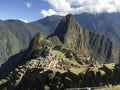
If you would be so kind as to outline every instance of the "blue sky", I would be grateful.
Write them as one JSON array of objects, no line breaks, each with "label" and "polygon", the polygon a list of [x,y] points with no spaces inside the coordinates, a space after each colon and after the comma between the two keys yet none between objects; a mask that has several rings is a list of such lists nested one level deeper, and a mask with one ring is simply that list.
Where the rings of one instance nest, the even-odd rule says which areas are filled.
[{"label": "blue sky", "polygon": [[120,12],[120,0],[0,0],[0,19],[4,20],[9,19],[17,19],[30,22],[34,21],[47,16],[56,15],[63,15],[63,16],[70,13],[73,14],[78,14],[86,12],[89,13],[93,14],[107,12],[107,13]]},{"label": "blue sky", "polygon": [[[48,3],[43,0],[0,0],[0,19],[4,20],[9,19],[18,19],[30,21],[34,21],[39,19],[43,17],[41,13],[39,12],[43,9],[48,10],[46,9],[50,8]],[[27,5],[29,6],[27,7],[26,3],[30,3],[31,5],[32,6]]]}]

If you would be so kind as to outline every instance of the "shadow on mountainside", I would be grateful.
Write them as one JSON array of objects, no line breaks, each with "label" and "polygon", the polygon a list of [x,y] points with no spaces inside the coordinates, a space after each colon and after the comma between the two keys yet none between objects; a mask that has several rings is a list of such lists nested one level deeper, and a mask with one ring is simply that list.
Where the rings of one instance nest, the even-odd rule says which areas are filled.
[{"label": "shadow on mountainside", "polygon": [[12,56],[4,63],[1,65],[0,70],[0,79],[2,79],[6,77],[10,71],[11,71],[19,65],[22,59],[20,58],[23,57],[25,52],[22,51],[20,52],[19,53]]}]

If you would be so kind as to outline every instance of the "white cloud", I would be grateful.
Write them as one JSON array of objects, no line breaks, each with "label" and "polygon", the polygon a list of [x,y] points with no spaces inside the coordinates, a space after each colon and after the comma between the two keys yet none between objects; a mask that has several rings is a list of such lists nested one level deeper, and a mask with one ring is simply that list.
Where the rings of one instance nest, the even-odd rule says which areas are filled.
[{"label": "white cloud", "polygon": [[28,23],[28,21],[24,19],[21,19],[19,20],[25,23]]},{"label": "white cloud", "polygon": [[52,7],[52,8],[56,10],[57,11],[67,11],[71,10],[71,8],[69,2],[68,2],[65,0],[44,0],[47,1]]},{"label": "white cloud", "polygon": [[94,14],[99,13],[106,12],[110,13],[115,12],[120,12],[120,0],[45,0],[51,7],[51,9],[47,10],[42,10],[41,13],[43,16],[48,16],[56,14],[57,15],[65,15],[70,13],[73,14],[77,14],[85,12]]},{"label": "white cloud", "polygon": [[26,2],[25,4],[27,8],[31,8],[32,6],[33,5],[29,2]]},{"label": "white cloud", "polygon": [[51,9],[47,10],[49,11],[43,10],[42,9],[41,13],[44,17],[54,15],[57,13],[53,10]]}]

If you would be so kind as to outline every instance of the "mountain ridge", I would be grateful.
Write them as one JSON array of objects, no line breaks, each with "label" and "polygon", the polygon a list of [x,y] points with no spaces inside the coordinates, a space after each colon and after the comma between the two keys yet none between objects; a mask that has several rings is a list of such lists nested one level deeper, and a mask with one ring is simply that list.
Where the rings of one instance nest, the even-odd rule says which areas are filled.
[{"label": "mountain ridge", "polygon": [[[64,45],[65,46],[69,48],[74,50],[78,50],[83,49],[84,52],[84,49],[86,53],[90,53],[94,56],[95,53],[97,56],[101,56],[101,57],[104,56],[104,60],[102,57],[101,59],[103,59],[102,63],[103,62],[107,60],[111,58],[110,57],[113,55],[114,56],[110,59],[114,61],[115,60],[119,61],[119,50],[117,50],[118,48],[117,49],[114,43],[113,45],[113,43],[110,39],[106,38],[102,35],[96,34],[98,33],[90,32],[87,30],[86,30],[79,25],[79,24],[71,14],[68,15],[62,19],[60,23],[56,29],[54,33],[51,37],[53,36],[54,39],[54,36],[58,36],[58,37],[60,40]],[[114,52],[115,53],[116,51],[116,56],[115,56]],[[97,55],[98,53],[101,55]],[[99,59],[97,57],[95,58]],[[108,60],[107,62],[109,62]],[[115,49],[115,52],[114,51]],[[116,57],[117,56],[117,59]]]},{"label": "mountain ridge", "polygon": [[[24,54],[17,63],[17,66],[13,67],[13,69],[4,79],[0,80],[0,89],[4,90],[5,89],[9,90],[10,89],[18,90],[25,89],[31,89],[29,90],[38,89],[36,90],[43,89],[52,89],[52,90],[69,88],[78,87],[88,87],[101,86],[101,82],[103,87],[104,86],[110,84],[115,85],[115,81],[118,85],[120,83],[118,79],[119,79],[119,64],[115,66],[115,63],[107,64],[98,64],[98,62],[97,62],[99,58],[95,58],[99,56],[104,57],[104,61],[109,60],[107,63],[113,62],[117,62],[115,58],[117,58],[117,51],[113,50],[117,50],[112,41],[104,36],[93,32],[87,31],[88,30],[82,28],[75,19],[72,15],[68,15],[62,19],[60,23],[56,29],[54,34],[46,38],[44,34],[42,33],[37,33],[31,41],[27,50],[22,52]],[[59,33],[59,29],[62,32],[60,36],[58,36],[60,32]],[[102,53],[95,52],[100,50]],[[115,61],[110,61],[110,59],[114,60]],[[91,49],[92,53],[90,51]],[[15,58],[17,57],[16,55]]]},{"label": "mountain ridge", "polygon": [[[27,50],[24,51],[24,55],[21,55],[24,57],[17,60],[18,64],[22,58],[21,64],[22,62],[24,63],[27,61],[25,60],[33,59],[37,56],[35,55],[41,55],[45,56],[46,54],[46,49],[42,47],[53,46],[51,47],[57,46],[61,46],[69,49],[79,53],[79,52],[83,53],[87,56],[90,56],[94,58],[100,62],[101,63],[108,63],[113,62],[118,63],[119,61],[119,54],[118,56],[119,50],[115,50],[117,49],[111,40],[106,38],[102,35],[96,34],[98,33],[90,32],[82,28],[72,15],[68,15],[62,19],[60,23],[56,29],[55,33],[49,36],[50,37],[44,37],[46,36],[42,34],[44,33],[39,33],[35,35],[33,39],[32,39],[30,44]],[[16,60],[12,61],[15,62]],[[33,53],[37,52],[36,53],[36,54]],[[60,41],[63,40],[65,41]],[[60,33],[62,34],[59,34]],[[61,36],[58,36],[59,35]],[[42,48],[44,49],[41,49]],[[12,70],[12,67],[11,68]],[[9,73],[9,70],[8,71]]]},{"label": "mountain ridge", "polygon": [[[13,27],[9,30],[10,27],[8,28],[5,28],[9,26],[3,23],[6,22],[2,20],[0,21],[1,26],[0,31],[5,33],[3,34],[9,36],[11,36],[10,40],[4,36],[4,38],[1,34],[1,42],[5,40],[9,41],[9,46],[6,47],[8,48],[5,48],[6,44],[0,43],[1,50],[0,50],[1,55],[1,59],[0,60],[1,64],[2,64],[11,56],[17,53],[22,49],[26,48],[27,47],[29,42],[34,35],[38,32],[40,31],[44,33],[45,33],[46,37],[47,36],[54,32],[55,29],[62,18],[61,16],[49,16],[49,17],[38,20],[30,23],[26,23],[25,25],[26,29],[25,28],[22,28],[22,32],[19,28],[17,31],[17,28],[13,28],[14,24],[14,23],[9,25]],[[85,13],[81,13],[83,14],[75,15],[76,20],[85,28],[91,31],[99,33],[106,36],[116,43],[117,43],[118,48],[120,43],[120,36],[119,38],[120,31],[119,33],[120,29],[119,23],[120,19],[119,15],[120,13],[113,13],[111,14],[105,13],[94,15],[89,14]],[[25,35],[23,33],[21,33],[26,31],[28,28],[27,33],[30,33]],[[19,48],[15,51],[13,51],[14,49],[15,47]],[[13,32],[15,29],[16,33],[12,33],[11,30],[12,30]],[[12,42],[16,42],[18,43],[14,43],[12,46]],[[23,39],[20,37],[23,37],[27,39]],[[5,29],[7,29],[8,32],[5,31]],[[15,39],[11,39],[13,36],[14,38]],[[44,22],[48,21],[47,22],[47,23]],[[53,24],[52,25],[52,26],[49,25]],[[20,29],[22,27],[21,25]],[[20,44],[23,43],[22,45]],[[52,22],[51,20],[52,18]],[[13,40],[15,41],[12,41]],[[14,48],[13,47],[14,45]],[[10,49],[11,48],[13,49]],[[12,52],[9,52],[10,51]]]}]

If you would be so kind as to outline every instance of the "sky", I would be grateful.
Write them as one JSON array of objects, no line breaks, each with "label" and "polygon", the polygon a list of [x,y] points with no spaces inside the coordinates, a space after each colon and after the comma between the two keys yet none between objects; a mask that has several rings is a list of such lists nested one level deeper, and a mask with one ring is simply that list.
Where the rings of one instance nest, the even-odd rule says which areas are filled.
[{"label": "sky", "polygon": [[120,12],[120,0],[0,0],[0,19],[4,20],[9,19],[17,19],[26,22],[30,22],[35,21],[39,19],[47,16],[56,15],[61,15],[63,16],[69,14],[69,13],[74,14],[78,14],[86,12],[89,13],[94,14],[106,12],[107,13]]}]

